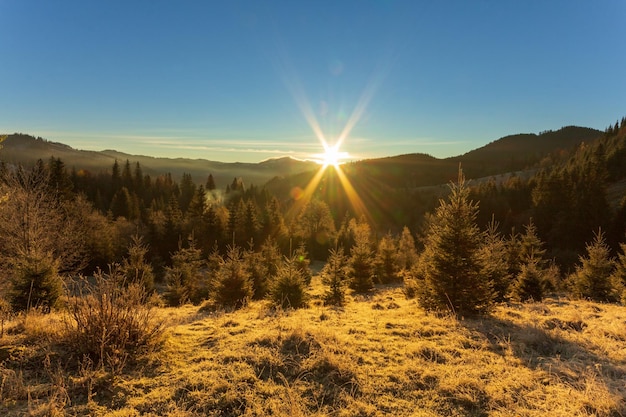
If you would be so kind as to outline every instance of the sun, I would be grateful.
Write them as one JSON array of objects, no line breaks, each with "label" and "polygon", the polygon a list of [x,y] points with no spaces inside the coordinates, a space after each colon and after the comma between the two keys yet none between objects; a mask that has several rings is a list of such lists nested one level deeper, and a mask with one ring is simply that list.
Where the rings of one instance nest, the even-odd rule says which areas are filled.
[{"label": "sun", "polygon": [[325,153],[318,155],[318,162],[325,167],[332,166],[336,167],[342,163],[345,160],[349,158],[348,152],[343,152],[339,150],[339,144],[332,146],[324,144]]}]

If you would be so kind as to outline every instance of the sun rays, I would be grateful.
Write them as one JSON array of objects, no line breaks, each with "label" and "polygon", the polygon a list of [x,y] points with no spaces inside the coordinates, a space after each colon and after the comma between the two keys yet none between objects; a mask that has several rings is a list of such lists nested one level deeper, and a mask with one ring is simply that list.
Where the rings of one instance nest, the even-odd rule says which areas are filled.
[{"label": "sun rays", "polygon": [[[299,189],[292,193],[295,203],[290,212],[291,216],[296,216],[313,196],[325,175],[336,175],[345,193],[354,212],[358,217],[364,216],[370,221],[372,216],[350,180],[340,165],[350,159],[349,153],[341,150],[341,146],[348,140],[351,132],[362,118],[375,90],[375,83],[369,83],[361,95],[350,116],[343,127],[339,136],[330,142],[325,134],[301,85],[294,75],[287,80],[287,84],[301,112],[324,151],[318,154],[313,155],[313,159],[321,165],[319,169],[303,190]],[[333,172],[329,172],[328,168],[333,168]]]}]

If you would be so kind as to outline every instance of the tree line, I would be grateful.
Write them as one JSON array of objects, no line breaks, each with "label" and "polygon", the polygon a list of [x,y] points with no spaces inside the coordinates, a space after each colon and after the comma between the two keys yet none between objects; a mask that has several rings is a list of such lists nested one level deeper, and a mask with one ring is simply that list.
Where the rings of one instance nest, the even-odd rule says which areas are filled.
[{"label": "tree line", "polygon": [[209,173],[204,184],[195,184],[188,173],[177,183],[170,175],[144,176],[141,165],[115,162],[110,171],[95,174],[84,170],[67,169],[61,160],[53,157],[30,168],[0,164],[0,214],[2,293],[13,309],[52,308],[63,292],[63,277],[108,272],[122,285],[137,284],[152,292],[156,287],[169,305],[210,300],[217,305],[237,308],[252,299],[271,298],[276,305],[297,307],[306,304],[311,259],[327,261],[320,275],[328,290],[325,298],[328,303],[343,303],[346,287],[358,292],[368,292],[375,284],[404,283],[407,296],[416,296],[424,307],[464,314],[485,313],[498,301],[540,299],[551,291],[567,291],[575,296],[617,302],[624,296],[624,233],[626,229],[626,198],[616,205],[607,198],[608,185],[626,178],[626,130],[623,119],[598,140],[581,146],[566,157],[526,178],[513,176],[501,181],[494,179],[469,187],[461,170],[446,195],[439,196],[418,190],[402,197],[402,208],[425,214],[411,225],[375,224],[350,212],[338,219],[332,203],[315,194],[303,204],[295,204],[296,198],[273,195],[265,188],[246,186],[240,177],[220,189]]}]

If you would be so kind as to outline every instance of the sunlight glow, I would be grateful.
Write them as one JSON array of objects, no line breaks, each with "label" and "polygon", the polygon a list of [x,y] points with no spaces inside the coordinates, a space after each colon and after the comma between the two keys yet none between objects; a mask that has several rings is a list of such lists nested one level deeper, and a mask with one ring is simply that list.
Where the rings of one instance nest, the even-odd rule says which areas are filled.
[{"label": "sunlight glow", "polygon": [[316,162],[320,163],[325,168],[329,166],[333,166],[336,167],[346,160],[351,156],[346,152],[339,151],[339,144],[332,146],[328,146],[327,144],[323,143],[325,150],[324,154],[319,154],[315,155]]},{"label": "sunlight glow", "polygon": [[372,217],[362,199],[358,194],[347,175],[341,168],[341,164],[352,157],[347,153],[339,150],[359,121],[364,117],[366,109],[377,87],[380,77],[372,77],[360,97],[339,135],[333,143],[329,143],[325,135],[301,84],[295,72],[285,59],[283,63],[285,82],[302,114],[323,148],[324,153],[312,155],[315,161],[322,166],[307,185],[305,190],[298,189],[297,196],[294,200],[294,204],[286,216],[292,218],[297,215],[306,203],[310,200],[320,184],[328,168],[333,168],[357,216],[364,215],[370,220]]}]

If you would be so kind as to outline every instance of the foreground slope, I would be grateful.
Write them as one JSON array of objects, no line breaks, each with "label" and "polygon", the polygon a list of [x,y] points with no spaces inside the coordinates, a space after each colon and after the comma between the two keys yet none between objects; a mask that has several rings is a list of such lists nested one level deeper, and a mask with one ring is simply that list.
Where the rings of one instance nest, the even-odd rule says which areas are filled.
[{"label": "foreground slope", "polygon": [[313,299],[308,309],[284,312],[272,311],[261,301],[233,313],[209,313],[192,306],[159,310],[169,334],[162,349],[114,376],[90,369],[66,370],[62,351],[43,347],[63,329],[59,316],[41,318],[46,324],[24,326],[17,322],[9,325],[10,334],[1,340],[3,388],[0,392],[2,415],[46,415],[50,414],[126,416],[149,415],[194,416],[267,416],[387,416],[544,416],[618,416],[626,414],[624,379],[626,375],[626,310],[620,306],[552,299],[540,304],[516,304],[498,307],[490,318],[458,320],[424,313],[413,300],[407,300],[399,287],[382,287],[366,296],[352,296],[343,310],[321,306],[321,289],[317,276],[313,281]]}]

